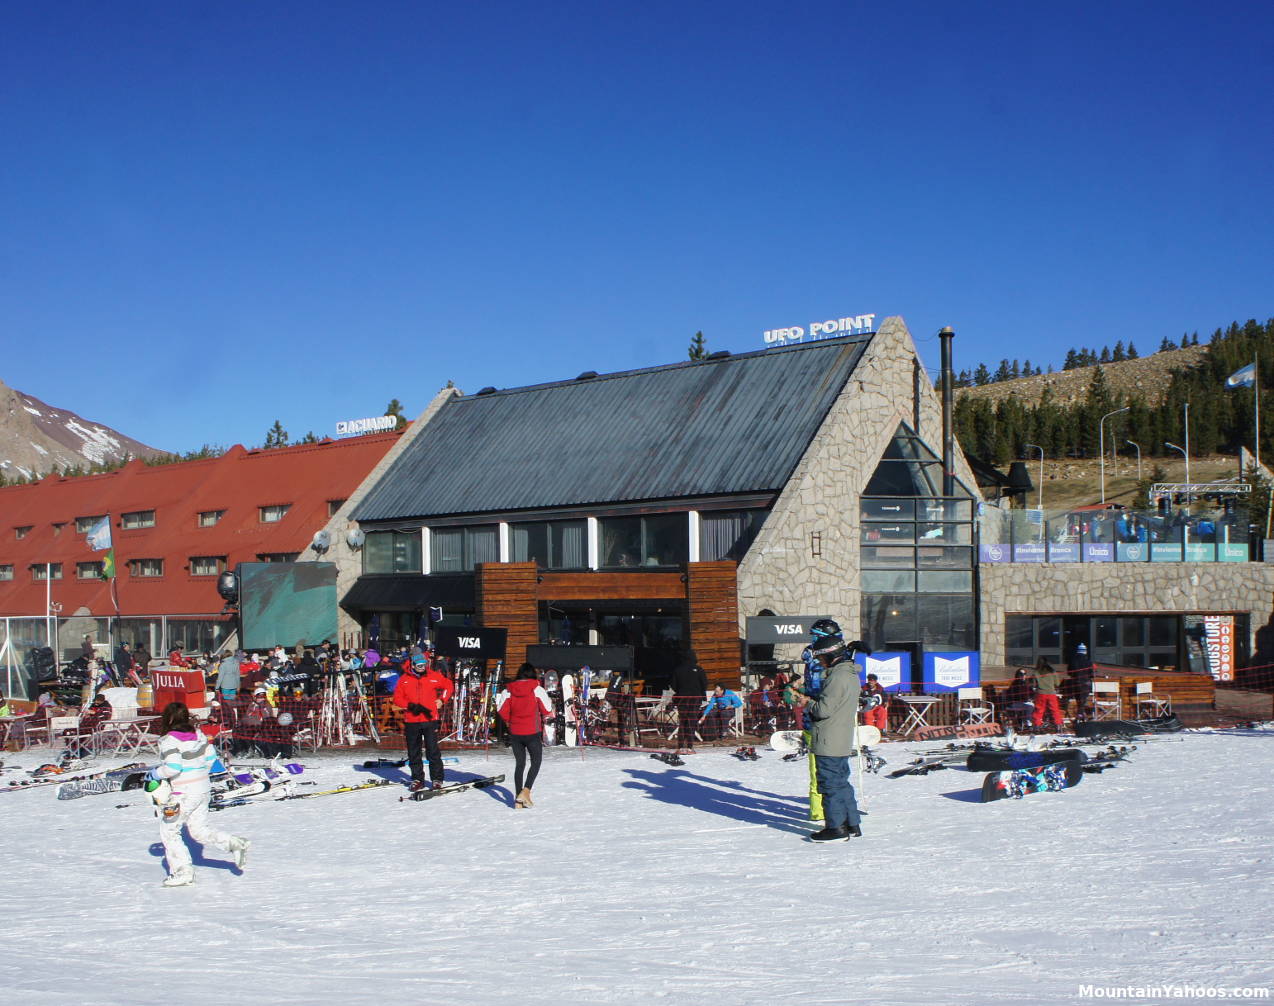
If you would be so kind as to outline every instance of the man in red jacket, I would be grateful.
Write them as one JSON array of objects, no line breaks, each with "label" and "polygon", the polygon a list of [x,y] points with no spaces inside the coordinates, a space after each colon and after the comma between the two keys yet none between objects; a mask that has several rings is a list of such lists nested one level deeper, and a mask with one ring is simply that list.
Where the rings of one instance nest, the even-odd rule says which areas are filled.
[{"label": "man in red jacket", "polygon": [[412,658],[407,672],[400,677],[393,694],[394,705],[404,710],[406,749],[412,778],[411,789],[417,791],[426,788],[422,763],[422,747],[428,761],[431,787],[442,785],[444,773],[438,738],[438,730],[441,711],[453,693],[453,683],[431,666],[424,655],[417,655]]}]

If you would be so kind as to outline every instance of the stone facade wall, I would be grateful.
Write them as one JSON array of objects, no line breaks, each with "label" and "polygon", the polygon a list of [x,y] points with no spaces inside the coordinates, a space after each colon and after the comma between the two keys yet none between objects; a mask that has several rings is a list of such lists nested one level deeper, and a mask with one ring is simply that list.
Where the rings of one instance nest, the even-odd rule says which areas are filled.
[{"label": "stone facade wall", "polygon": [[[981,613],[981,649],[983,666],[1005,664],[1005,618],[1006,614],[1058,612],[1089,613],[1147,612],[1168,614],[1250,612],[1253,635],[1270,623],[1274,612],[1274,565],[1255,563],[1054,563],[1050,564],[984,564],[980,566]],[[1253,642],[1251,652],[1255,654],[1258,648]]]},{"label": "stone facade wall", "polygon": [[[337,598],[344,598],[362,572],[362,551],[352,549],[346,539],[346,532],[359,526],[349,517],[365,496],[409,445],[423,433],[429,422],[445,402],[461,392],[453,388],[445,388],[438,393],[415,421],[411,423],[394,445],[364,479],[324,527],[332,542],[327,552],[320,556],[307,553],[306,557],[335,563],[337,568]],[[360,631],[360,625],[338,604],[338,637],[343,640]]]},{"label": "stone facade wall", "polygon": [[[767,609],[781,615],[829,614],[840,622],[847,639],[860,635],[859,568],[859,498],[900,423],[914,426],[913,383],[914,343],[901,317],[884,320],[738,568],[740,632],[742,636],[746,617]],[[942,448],[941,399],[923,372],[920,383],[920,435],[940,457]],[[957,445],[955,475],[972,491],[977,485]],[[801,647],[793,645],[791,652],[775,653],[778,659],[794,659]],[[817,552],[812,542],[818,536]]]}]

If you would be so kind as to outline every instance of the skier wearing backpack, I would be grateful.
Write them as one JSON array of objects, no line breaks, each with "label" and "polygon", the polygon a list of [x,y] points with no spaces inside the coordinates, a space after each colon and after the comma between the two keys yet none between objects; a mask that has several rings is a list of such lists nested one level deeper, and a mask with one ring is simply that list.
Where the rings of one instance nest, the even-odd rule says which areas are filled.
[{"label": "skier wearing backpack", "polygon": [[853,660],[854,650],[871,653],[862,642],[844,643],[839,624],[829,619],[819,619],[811,628],[810,655],[822,668],[821,686],[817,699],[803,693],[798,698],[810,725],[810,749],[814,758],[818,789],[822,798],[825,827],[809,836],[811,841],[822,842],[861,837],[860,817],[850,777],[850,757],[853,750],[860,691],[858,672]]},{"label": "skier wearing backpack", "polygon": [[183,825],[196,842],[218,846],[231,852],[236,866],[242,869],[250,843],[247,839],[216,830],[209,825],[210,773],[219,758],[211,742],[192,722],[189,709],[180,701],[166,705],[161,716],[162,737],[159,743],[160,764],[149,772],[146,787],[159,811],[161,836],[170,873],[163,883],[165,887],[187,886],[194,883],[193,862],[181,834]]}]

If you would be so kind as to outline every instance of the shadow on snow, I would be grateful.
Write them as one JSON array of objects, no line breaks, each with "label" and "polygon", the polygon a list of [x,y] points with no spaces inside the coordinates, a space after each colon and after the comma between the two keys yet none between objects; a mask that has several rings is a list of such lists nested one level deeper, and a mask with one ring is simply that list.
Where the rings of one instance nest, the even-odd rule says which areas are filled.
[{"label": "shadow on snow", "polygon": [[682,770],[652,771],[629,769],[627,773],[632,779],[624,783],[623,787],[640,791],[650,798],[671,805],[687,807],[749,824],[756,824],[803,836],[809,833],[806,801],[801,798],[755,790],[737,782],[696,775]]}]

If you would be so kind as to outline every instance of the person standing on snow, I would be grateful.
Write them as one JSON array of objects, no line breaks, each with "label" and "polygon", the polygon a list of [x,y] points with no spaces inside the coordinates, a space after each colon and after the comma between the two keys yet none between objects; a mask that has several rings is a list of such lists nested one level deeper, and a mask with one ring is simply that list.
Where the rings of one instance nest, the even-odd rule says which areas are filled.
[{"label": "person standing on snow", "polygon": [[[544,722],[553,718],[553,708],[532,664],[528,662],[521,665],[514,680],[499,693],[496,702],[497,712],[510,731],[510,743],[515,759],[515,808],[527,808],[533,806],[531,791],[538,774],[542,757],[542,727]],[[528,753],[530,757],[530,771],[524,776]]]},{"label": "person standing on snow", "polygon": [[169,873],[162,885],[166,887],[186,886],[194,883],[193,863],[181,833],[184,825],[194,841],[224,848],[232,854],[236,867],[242,869],[250,843],[248,839],[215,830],[209,823],[210,773],[218,758],[211,741],[195,728],[185,703],[173,702],[164,707],[161,717],[160,764],[150,771],[146,787],[159,809],[161,839],[164,846]]},{"label": "person standing on snow", "polygon": [[673,674],[674,701],[678,712],[678,747],[684,750],[693,750],[697,721],[708,691],[706,675],[698,663],[694,650],[687,650]]},{"label": "person standing on snow", "polygon": [[858,673],[853,658],[853,651],[871,652],[860,641],[845,645],[838,623],[829,619],[820,619],[811,627],[812,641],[809,648],[810,655],[822,668],[821,688],[818,697],[812,701],[807,693],[798,697],[809,725],[811,753],[814,757],[818,789],[822,799],[825,827],[809,836],[811,841],[822,842],[861,837],[861,820],[850,778],[850,757],[853,750],[860,692]]},{"label": "person standing on snow", "polygon": [[[438,731],[441,711],[453,692],[453,683],[434,668],[422,653],[409,661],[407,671],[398,680],[393,691],[393,704],[404,711],[404,730],[408,760],[412,779],[410,786],[412,791],[424,790],[428,784],[434,788],[443,784],[444,770],[439,746]],[[430,783],[425,783],[422,759],[422,747],[428,762]]]}]

